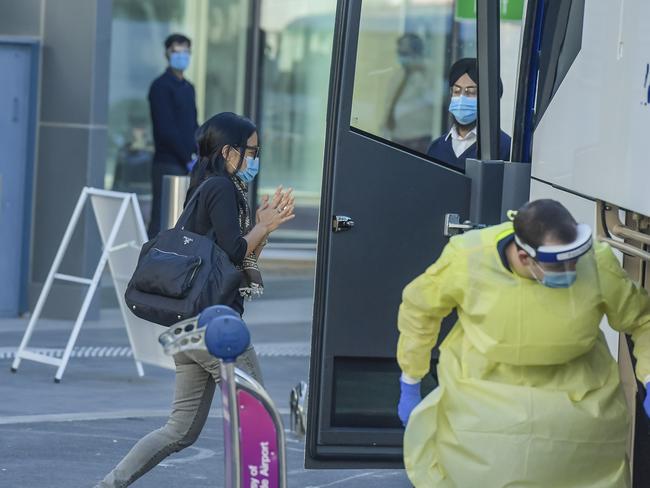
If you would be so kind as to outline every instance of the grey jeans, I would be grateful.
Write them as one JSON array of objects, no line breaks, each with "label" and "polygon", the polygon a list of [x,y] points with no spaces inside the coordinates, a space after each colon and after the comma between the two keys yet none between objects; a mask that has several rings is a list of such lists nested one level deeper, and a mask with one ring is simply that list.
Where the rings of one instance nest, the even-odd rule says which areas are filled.
[{"label": "grey jeans", "polygon": [[[216,385],[220,380],[220,369],[218,360],[205,351],[190,351],[174,355],[176,370],[175,395],[171,416],[165,426],[152,432],[141,439],[109,474],[95,488],[117,488],[127,487],[171,454],[192,445],[197,439],[207,419]],[[255,351],[252,347],[237,359],[236,366],[249,374],[261,383],[262,377]]]}]

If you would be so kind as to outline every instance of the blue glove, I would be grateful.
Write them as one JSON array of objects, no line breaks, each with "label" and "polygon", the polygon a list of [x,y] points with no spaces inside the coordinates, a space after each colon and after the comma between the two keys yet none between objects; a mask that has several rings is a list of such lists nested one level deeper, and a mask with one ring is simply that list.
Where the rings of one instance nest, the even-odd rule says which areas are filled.
[{"label": "blue glove", "polygon": [[398,405],[398,415],[404,426],[406,426],[411,413],[421,400],[420,383],[414,384],[409,384],[400,379],[400,391],[401,389],[400,399]]},{"label": "blue glove", "polygon": [[650,389],[650,382],[646,384],[646,397],[644,401],[643,406],[647,416],[650,418],[650,394],[648,393]]}]

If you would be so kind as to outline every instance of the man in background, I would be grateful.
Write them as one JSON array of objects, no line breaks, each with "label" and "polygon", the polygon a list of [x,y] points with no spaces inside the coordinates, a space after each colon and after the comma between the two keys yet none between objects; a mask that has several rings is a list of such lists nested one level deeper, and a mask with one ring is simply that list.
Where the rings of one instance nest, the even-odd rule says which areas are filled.
[{"label": "man in background", "polygon": [[[449,109],[453,122],[451,130],[432,142],[426,154],[436,159],[460,170],[465,170],[465,162],[467,158],[477,158],[477,153],[478,75],[477,58],[463,58],[454,63],[451,67],[449,73],[449,82],[451,98]],[[509,161],[511,138],[501,129],[499,143],[499,159]],[[503,86],[499,79],[499,97],[503,92]]]},{"label": "man in background", "polygon": [[168,61],[168,67],[164,73],[153,81],[148,94],[152,123],[155,149],[152,167],[152,200],[151,217],[148,230],[149,238],[155,237],[160,230],[162,181],[164,175],[187,175],[195,155],[195,132],[198,127],[194,86],[184,78],[184,72],[189,66],[191,54],[191,40],[182,34],[171,34],[165,41],[165,55]]}]

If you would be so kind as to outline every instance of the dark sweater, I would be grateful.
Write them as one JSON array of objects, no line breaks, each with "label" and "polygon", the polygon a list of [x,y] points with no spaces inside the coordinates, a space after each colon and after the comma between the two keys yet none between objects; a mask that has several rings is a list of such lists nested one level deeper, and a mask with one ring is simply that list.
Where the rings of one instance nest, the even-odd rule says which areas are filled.
[{"label": "dark sweater", "polygon": [[[465,162],[467,158],[477,159],[477,143],[472,144],[464,153],[457,157],[453,151],[452,138],[445,134],[432,142],[428,149],[427,154],[437,160],[447,164],[450,166],[460,170],[465,170]],[[504,131],[500,131],[500,139],[499,158],[505,161],[509,161],[511,138]]]},{"label": "dark sweater", "polygon": [[[204,184],[199,195],[196,210],[186,227],[190,231],[203,235],[213,235],[217,244],[228,256],[235,265],[241,265],[246,255],[247,243],[243,237],[239,225],[238,194],[233,182],[229,178],[221,176],[214,176]],[[239,313],[243,313],[243,298],[237,293],[237,298],[231,306]]]},{"label": "dark sweater", "polygon": [[238,215],[237,191],[234,184],[229,178],[221,176],[214,176],[204,184],[198,197],[197,207],[194,216],[188,224],[188,230],[203,235],[213,232],[216,242],[224,251],[235,265],[241,265],[246,254],[247,244],[241,233]]},{"label": "dark sweater", "polygon": [[191,160],[192,154],[196,151],[195,132],[198,126],[194,87],[186,80],[177,78],[169,68],[168,69],[151,84],[148,96],[152,121],[155,149],[154,162],[172,162],[184,166]]}]

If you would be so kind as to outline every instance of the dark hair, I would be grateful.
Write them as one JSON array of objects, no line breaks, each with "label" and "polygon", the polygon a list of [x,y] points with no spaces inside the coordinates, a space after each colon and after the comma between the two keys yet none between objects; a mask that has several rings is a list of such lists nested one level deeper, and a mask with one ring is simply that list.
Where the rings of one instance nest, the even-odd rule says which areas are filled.
[{"label": "dark hair", "polygon": [[[223,176],[228,176],[225,167],[225,160],[222,154],[222,149],[227,145],[236,148],[244,148],[252,135],[257,132],[257,128],[253,122],[247,118],[231,112],[222,112],[210,118],[197,129],[195,137],[198,155],[198,160],[191,172],[190,186],[188,190],[186,202],[197,187],[208,177],[216,175]],[[245,151],[240,150],[240,158],[237,169],[242,165]]]},{"label": "dark hair", "polygon": [[191,40],[183,34],[177,33],[173,33],[167,37],[164,43],[165,49],[168,50],[174,43],[181,44],[188,44],[191,48]]},{"label": "dark hair", "polygon": [[[456,61],[450,68],[448,78],[449,86],[452,87],[463,74],[467,74],[474,82],[478,84],[478,67],[476,58],[463,58]],[[503,84],[501,79],[499,76],[499,81],[498,92],[500,98],[503,94]]]},{"label": "dark hair", "polygon": [[536,249],[544,244],[547,239],[552,238],[563,243],[569,243],[575,240],[577,235],[577,222],[565,207],[557,201],[549,199],[540,199],[528,203],[521,207],[515,217],[513,222],[516,235],[525,243]]},{"label": "dark hair", "polygon": [[406,41],[412,54],[420,56],[424,54],[424,45],[422,40],[417,34],[411,33],[406,33],[401,36],[397,39],[398,44]]}]

